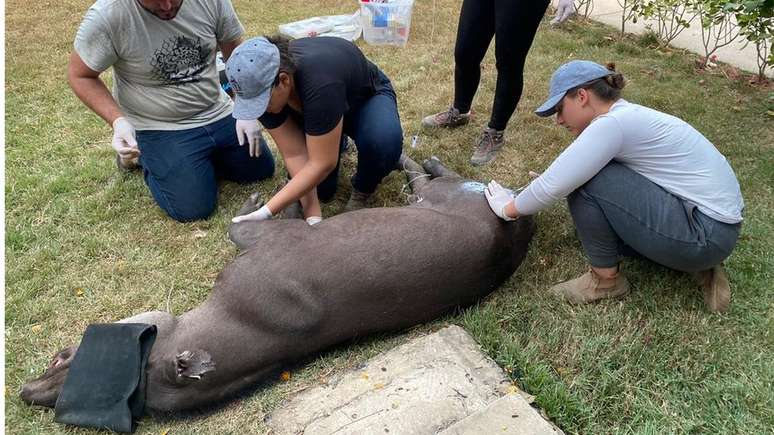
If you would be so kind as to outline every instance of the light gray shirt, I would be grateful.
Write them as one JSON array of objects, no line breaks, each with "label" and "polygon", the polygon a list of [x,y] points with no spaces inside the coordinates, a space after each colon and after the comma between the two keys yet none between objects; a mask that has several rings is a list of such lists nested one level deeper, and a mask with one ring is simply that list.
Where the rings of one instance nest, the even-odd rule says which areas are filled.
[{"label": "light gray shirt", "polygon": [[517,196],[515,203],[518,213],[526,215],[533,214],[555,201],[564,197],[584,184],[612,160],[625,165],[676,196],[696,204],[699,210],[708,216],[721,222],[733,224],[742,221],[742,212],[744,205],[738,182],[733,171],[724,156],[700,133],[681,119],[655,110],[620,99],[613,104],[609,112],[594,119],[586,129],[560,155],[545,171]]},{"label": "light gray shirt", "polygon": [[243,28],[229,0],[184,0],[175,19],[164,21],[140,7],[138,0],[97,0],[88,10],[77,32],[74,45],[76,51],[87,66],[95,71],[101,72],[113,66],[113,95],[124,113],[137,129],[170,130],[188,129],[210,123],[229,115],[232,111],[232,101],[221,88],[215,60],[218,42],[232,41],[242,35]]}]

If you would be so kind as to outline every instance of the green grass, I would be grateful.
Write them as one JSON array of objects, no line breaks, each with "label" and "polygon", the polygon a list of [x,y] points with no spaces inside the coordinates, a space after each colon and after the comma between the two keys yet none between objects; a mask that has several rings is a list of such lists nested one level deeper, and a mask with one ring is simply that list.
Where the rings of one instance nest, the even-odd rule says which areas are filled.
[{"label": "green grass", "polygon": [[[533,116],[530,111],[543,101],[552,69],[570,58],[614,61],[629,80],[625,98],[681,117],[699,129],[728,157],[740,180],[747,205],[741,241],[727,264],[734,291],[731,311],[724,315],[708,314],[691,278],[643,261],[626,261],[625,269],[635,291],[622,301],[575,308],[547,297],[548,286],[581,273],[586,266],[565,205],[558,204],[537,216],[538,230],[527,260],[508,283],[476,307],[413,330],[407,335],[424,333],[448,323],[461,324],[561,428],[570,433],[770,433],[774,423],[774,297],[774,123],[766,111],[772,109],[771,91],[728,80],[720,74],[696,74],[693,56],[677,50],[656,51],[634,37],[619,41],[614,29],[588,23],[572,23],[560,29],[541,27],[527,63],[523,98],[507,132],[508,145],[496,163],[479,170],[466,165],[474,140],[489,116],[496,74],[491,49],[483,64],[482,82],[474,106],[474,125],[455,131],[421,132],[421,145],[407,151],[417,160],[434,154],[468,177],[518,186],[528,181],[527,170],[543,170],[572,138],[550,121]],[[77,340],[88,323],[111,321],[144,311],[163,308],[178,314],[199,304],[207,295],[218,272],[237,252],[225,237],[228,219],[253,189],[267,194],[282,177],[252,186],[222,185],[219,210],[207,221],[184,225],[171,221],[155,206],[139,175],[116,172],[109,144],[109,128],[74,97],[64,80],[66,61],[78,23],[92,0],[51,2],[7,1],[6,62],[6,428],[11,433],[90,433],[54,424],[52,411],[25,406],[17,396],[23,381],[39,374],[55,351]],[[406,139],[419,132],[420,117],[448,106],[452,97],[453,47],[460,2],[437,0],[416,3],[410,41],[405,49],[372,47],[359,43],[368,56],[385,70],[396,86]],[[139,433],[252,433],[266,431],[261,418],[302,386],[313,385],[408,339],[405,333],[370,338],[337,348],[293,368],[292,380],[274,383],[213,412],[182,420],[141,422]],[[240,0],[234,2],[249,35],[275,32],[277,24],[323,13],[344,13],[355,9],[352,1],[259,3]],[[402,176],[393,173],[380,190],[376,205],[402,205]],[[343,181],[338,200],[325,208],[327,216],[340,211],[350,187]],[[345,160],[342,181],[353,171],[352,159]]]}]

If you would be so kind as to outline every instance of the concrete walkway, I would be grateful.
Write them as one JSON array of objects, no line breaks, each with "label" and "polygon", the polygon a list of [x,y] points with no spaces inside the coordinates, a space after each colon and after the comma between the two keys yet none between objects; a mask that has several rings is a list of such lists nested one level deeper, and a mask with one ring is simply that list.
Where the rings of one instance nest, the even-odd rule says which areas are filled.
[{"label": "concrete walkway", "polygon": [[411,341],[374,357],[363,366],[340,375],[325,384],[300,392],[268,417],[267,423],[275,435],[333,435],[399,434],[404,435],[472,435],[491,434],[514,435],[558,435],[562,433],[542,417],[538,411],[530,405],[531,397],[515,388],[498,365],[483,353],[470,335],[458,326],[449,326],[435,333]]},{"label": "concrete walkway", "polygon": [[[756,59],[756,50],[754,44],[749,44],[745,47],[746,39],[740,36],[731,44],[718,50],[715,54],[719,62],[724,62],[737,67],[745,71],[757,74],[758,70]],[[593,0],[593,9],[589,17],[596,21],[604,23],[620,29],[622,9],[617,0]],[[701,24],[698,18],[694,18],[689,28],[683,30],[671,44],[673,46],[686,49],[703,56],[704,52],[701,33]],[[627,22],[625,28],[627,33],[643,34],[647,29],[648,24],[653,24],[655,29],[654,21],[638,19],[637,23]],[[768,67],[767,76],[774,77],[774,71]]]}]

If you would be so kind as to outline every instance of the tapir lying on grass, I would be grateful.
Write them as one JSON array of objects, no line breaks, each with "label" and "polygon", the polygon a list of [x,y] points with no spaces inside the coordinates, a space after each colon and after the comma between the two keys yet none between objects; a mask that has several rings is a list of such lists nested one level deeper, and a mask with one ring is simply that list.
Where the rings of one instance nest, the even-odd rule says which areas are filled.
[{"label": "tapir lying on grass", "polygon": [[[376,332],[398,330],[437,318],[455,307],[469,306],[496,289],[513,274],[525,256],[535,228],[530,217],[506,223],[491,212],[483,193],[484,185],[463,178],[443,167],[436,158],[425,162],[423,168],[404,156],[400,159],[415,197],[414,203],[405,207],[364,209],[338,215],[311,227],[302,219],[283,219],[232,224],[229,237],[243,250],[218,276],[211,295],[199,306],[177,317],[165,312],[146,312],[120,322],[156,324],[158,333],[146,366],[146,412],[178,411],[203,407],[229,397],[298,359],[346,340]],[[21,396],[26,403],[54,407],[76,350],[75,346],[58,353],[42,376],[23,385]],[[260,204],[252,197],[239,214],[255,210]]]}]

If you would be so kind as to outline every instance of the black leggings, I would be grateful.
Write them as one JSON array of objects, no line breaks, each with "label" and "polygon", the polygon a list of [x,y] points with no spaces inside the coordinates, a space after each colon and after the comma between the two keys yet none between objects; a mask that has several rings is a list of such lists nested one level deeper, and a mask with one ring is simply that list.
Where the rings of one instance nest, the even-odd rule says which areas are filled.
[{"label": "black leggings", "polygon": [[468,112],[480,80],[480,64],[494,35],[496,66],[498,71],[495,95],[489,127],[498,130],[504,130],[521,97],[523,85],[523,71],[525,60],[541,20],[549,4],[549,0],[464,0],[461,11],[455,49],[455,89],[454,106],[462,113]]}]

